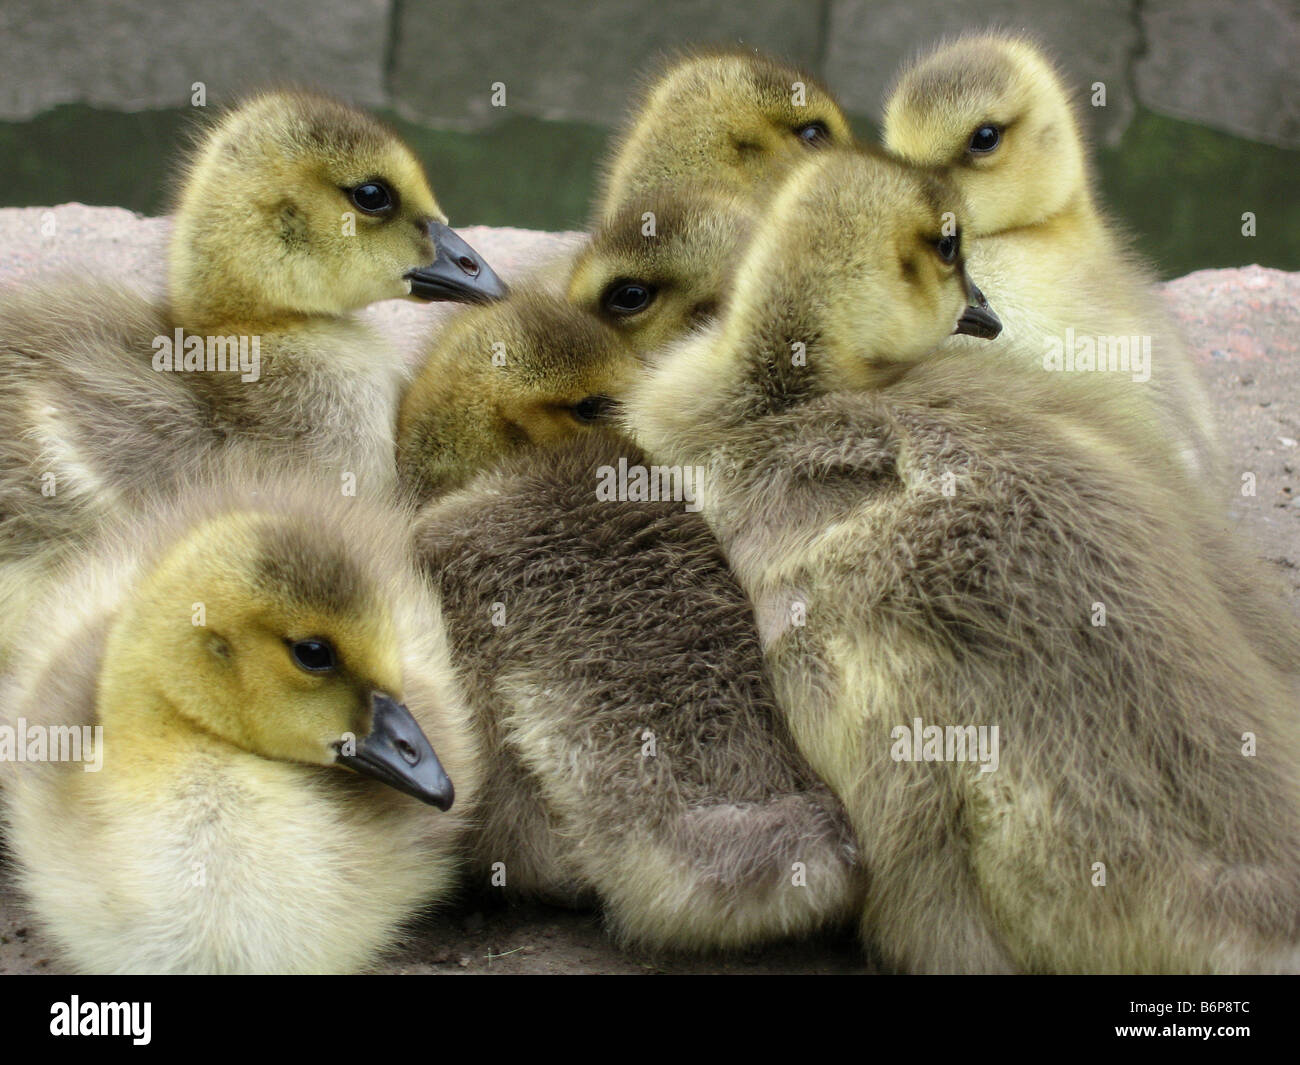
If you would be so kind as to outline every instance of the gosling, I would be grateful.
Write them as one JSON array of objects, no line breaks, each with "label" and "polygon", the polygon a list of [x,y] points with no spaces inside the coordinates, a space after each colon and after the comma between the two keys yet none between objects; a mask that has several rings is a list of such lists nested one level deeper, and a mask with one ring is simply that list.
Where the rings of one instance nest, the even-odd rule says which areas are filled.
[{"label": "gosling", "polygon": [[371,965],[418,908],[451,892],[477,787],[478,761],[437,608],[411,570],[408,515],[265,480],[256,490],[210,487],[114,533],[40,605],[0,697],[5,733],[30,747],[33,735],[57,736],[79,761],[4,760],[6,829],[19,885],[37,922],[72,969],[85,973],[307,973],[356,971]]},{"label": "gosling", "polygon": [[462,314],[442,336],[403,404],[398,459],[405,491],[431,500],[418,519],[415,538],[425,577],[440,594],[488,768],[480,824],[470,845],[472,877],[507,893],[567,905],[600,904],[618,941],[654,948],[701,950],[745,945],[835,926],[854,912],[860,883],[852,837],[843,810],[792,747],[763,672],[752,614],[706,526],[685,499],[622,497],[608,479],[643,462],[635,448],[608,430],[608,417],[641,365],[612,327],[553,297],[520,289],[503,303]]},{"label": "gosling", "polygon": [[[352,107],[313,94],[274,92],[255,96],[222,116],[202,138],[182,172],[168,261],[169,299],[158,306],[123,288],[80,281],[19,288],[0,299],[0,372],[9,384],[0,406],[0,596],[6,628],[22,613],[47,573],[91,538],[102,523],[144,507],[231,453],[262,466],[297,468],[340,491],[381,496],[393,488],[393,427],[403,370],[400,357],[353,313],[376,300],[404,297],[467,300],[499,298],[505,289],[487,265],[448,227],[417,160],[392,131]],[[8,634],[0,630],[0,657]]]},{"label": "gosling", "polygon": [[[1130,241],[1096,203],[1087,147],[1061,75],[1034,41],[1018,36],[977,35],[960,38],[926,55],[903,71],[885,106],[884,145],[915,164],[945,166],[965,205],[964,222],[971,269],[1008,327],[998,346],[1021,354],[1036,369],[1066,384],[1079,377],[1103,376],[1111,386],[1107,402],[1127,405],[1135,416],[1157,421],[1177,447],[1172,462],[1160,455],[1157,468],[1188,477],[1197,487],[1217,488],[1224,464],[1206,393],[1178,332],[1153,288],[1154,276],[1132,249]],[[969,350],[969,342],[957,341],[952,346]],[[1149,362],[1142,354],[1149,341]]]},{"label": "gosling", "polygon": [[641,361],[613,329],[538,286],[518,288],[504,301],[460,313],[436,337],[401,402],[398,415],[397,460],[399,483],[407,497],[420,504],[458,487],[477,472],[522,449],[548,447],[608,422],[619,396],[629,385]]},{"label": "gosling", "polygon": [[736,194],[759,201],[770,191],[785,162],[823,148],[849,146],[854,142],[848,121],[830,92],[813,77],[778,60],[748,51],[716,51],[697,52],[676,58],[654,77],[632,112],[611,153],[597,197],[594,217],[597,224],[638,201],[650,188],[700,178],[724,184]]},{"label": "gosling", "polygon": [[752,232],[758,212],[751,201],[718,184],[685,181],[649,189],[638,201],[616,211],[599,226],[574,261],[564,297],[575,306],[614,329],[642,356],[650,359],[660,349],[695,329],[706,327],[716,319],[729,293],[736,260]]},{"label": "gosling", "polygon": [[[482,792],[483,815],[470,847],[471,875],[483,886],[564,905],[600,904],[615,941],[625,946],[686,952],[738,948],[838,927],[860,907],[861,877],[853,837],[842,807],[797,752],[779,712],[764,669],[752,612],[710,531],[690,503],[690,485],[677,478],[681,499],[649,488],[645,457],[617,435],[600,428],[550,449],[522,451],[422,510],[414,537],[425,576],[442,598],[450,637],[489,770]],[[644,483],[619,494],[620,469]]]},{"label": "gosling", "polygon": [[[936,355],[971,299],[942,212],[956,197],[935,188],[935,178],[868,154],[808,161],[778,193],[740,268],[727,315],[715,329],[670,349],[626,400],[625,417],[656,461],[705,469],[702,507],[755,611],[776,693],[800,749],[849,809],[869,879],[861,933],[893,966],[907,971],[1226,972],[1296,968],[1300,927],[1300,755],[1295,692],[1250,639],[1251,626],[1297,632],[1240,553],[1176,484],[1128,461],[1133,423],[1097,397],[1065,392],[996,355]],[[1221,569],[1238,575],[1230,596],[1216,578]]]}]

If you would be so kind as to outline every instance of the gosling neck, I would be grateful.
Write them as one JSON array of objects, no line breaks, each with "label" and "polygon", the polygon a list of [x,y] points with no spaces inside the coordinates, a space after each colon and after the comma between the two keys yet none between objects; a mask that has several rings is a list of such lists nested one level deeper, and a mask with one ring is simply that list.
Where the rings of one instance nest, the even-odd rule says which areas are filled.
[{"label": "gosling neck", "polygon": [[202,298],[174,295],[182,286],[173,286],[171,301],[172,319],[187,332],[193,334],[262,335],[301,331],[320,325],[352,320],[356,315],[352,312],[331,313],[298,311],[284,308],[260,307],[248,300]]},{"label": "gosling neck", "polygon": [[101,673],[97,689],[98,723],[104,727],[105,766],[111,771],[119,765],[155,773],[193,754],[196,748],[229,751],[231,745],[186,718],[169,698],[143,685],[128,670],[110,669]]},{"label": "gosling neck", "polygon": [[744,324],[733,334],[729,329],[726,347],[736,365],[740,366],[740,379],[736,383],[745,395],[744,409],[736,412],[743,421],[774,414],[798,404],[823,391],[823,377],[837,353],[831,337],[826,334],[816,307],[804,306],[810,288],[766,285],[759,291],[757,299],[744,309]]},{"label": "gosling neck", "polygon": [[260,286],[226,263],[183,244],[184,233],[177,233],[171,250],[168,277],[168,298],[173,322],[190,332],[212,334],[260,334],[292,331],[355,318],[355,308],[331,307],[326,300],[323,307],[303,309],[271,282]]}]

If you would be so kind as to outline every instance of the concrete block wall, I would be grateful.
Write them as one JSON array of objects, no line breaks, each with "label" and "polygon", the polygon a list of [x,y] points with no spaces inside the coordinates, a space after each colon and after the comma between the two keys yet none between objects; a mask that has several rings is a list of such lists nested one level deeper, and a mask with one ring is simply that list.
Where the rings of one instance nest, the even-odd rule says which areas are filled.
[{"label": "concrete block wall", "polygon": [[533,0],[78,0],[0,0],[0,120],[23,120],[64,102],[125,110],[185,107],[195,82],[204,82],[211,103],[272,80],[327,87],[363,105],[387,108],[436,128],[471,130],[491,126],[504,112],[491,105],[492,83],[506,84],[506,112],[610,126],[622,112],[639,72],[661,52],[695,43],[740,43],[783,54],[827,79],[852,113],[875,119],[890,79],[907,56],[948,34],[991,26],[1031,29],[1052,48],[1083,93],[1096,80],[1107,85],[1107,109],[1092,111],[1098,133],[1115,144],[1139,104],[1155,111],[1284,148],[1300,145],[1300,6],[1293,0],[981,0],[734,0],[726,3],[697,0]]}]

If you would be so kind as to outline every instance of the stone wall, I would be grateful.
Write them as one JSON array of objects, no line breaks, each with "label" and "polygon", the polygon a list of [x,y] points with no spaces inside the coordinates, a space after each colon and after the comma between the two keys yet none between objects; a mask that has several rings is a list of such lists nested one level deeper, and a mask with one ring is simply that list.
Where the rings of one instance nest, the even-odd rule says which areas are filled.
[{"label": "stone wall", "polygon": [[[621,113],[638,72],[663,51],[700,43],[742,43],[785,55],[827,79],[851,112],[876,119],[883,93],[902,59],[943,36],[989,26],[1031,29],[1053,49],[1082,92],[1098,80],[1107,86],[1107,108],[1093,113],[1105,141],[1116,144],[1137,106],[1286,148],[1300,145],[1300,7],[1292,0],[1009,0],[737,0],[733,2],[596,0],[545,3],[514,0],[227,0],[0,0],[0,120],[23,120],[61,103],[84,103],[111,109],[171,108],[189,104],[193,83],[202,82],[212,103],[269,80],[325,86],[366,106],[385,107],[436,128],[480,130],[510,113],[611,125]],[[506,108],[491,103],[493,82],[506,86]]]}]

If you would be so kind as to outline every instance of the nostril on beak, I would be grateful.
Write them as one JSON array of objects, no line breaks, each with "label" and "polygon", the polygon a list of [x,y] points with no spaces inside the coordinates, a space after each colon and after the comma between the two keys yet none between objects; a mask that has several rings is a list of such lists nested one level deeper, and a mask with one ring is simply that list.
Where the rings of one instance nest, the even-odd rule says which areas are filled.
[{"label": "nostril on beak", "polygon": [[410,765],[414,765],[418,763],[420,759],[419,753],[409,743],[404,740],[398,740],[395,745],[402,758]]},{"label": "nostril on beak", "polygon": [[477,277],[480,271],[480,267],[477,261],[470,257],[462,255],[456,260],[461,269],[468,275],[472,277]]}]

